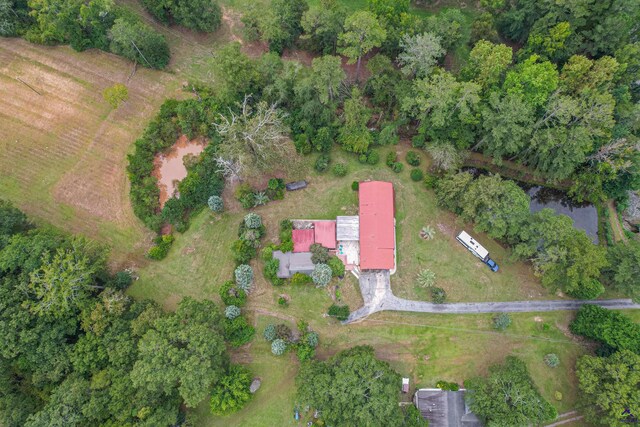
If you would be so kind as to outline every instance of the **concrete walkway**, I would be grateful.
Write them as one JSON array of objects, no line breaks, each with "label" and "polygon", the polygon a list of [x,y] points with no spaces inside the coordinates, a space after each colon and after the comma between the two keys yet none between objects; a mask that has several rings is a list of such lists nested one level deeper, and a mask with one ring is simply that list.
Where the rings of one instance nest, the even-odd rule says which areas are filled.
[{"label": "concrete walkway", "polygon": [[390,285],[389,271],[381,271],[371,272],[361,272],[359,282],[364,303],[363,307],[351,313],[349,317],[344,324],[362,320],[371,314],[381,311],[400,311],[434,313],[455,314],[469,314],[507,312],[534,312],[576,310],[585,304],[595,304],[610,309],[640,309],[640,304],[633,303],[631,299],[591,300],[548,300],[526,301],[496,302],[456,303],[437,304],[421,301],[416,301],[399,298],[393,295]]}]

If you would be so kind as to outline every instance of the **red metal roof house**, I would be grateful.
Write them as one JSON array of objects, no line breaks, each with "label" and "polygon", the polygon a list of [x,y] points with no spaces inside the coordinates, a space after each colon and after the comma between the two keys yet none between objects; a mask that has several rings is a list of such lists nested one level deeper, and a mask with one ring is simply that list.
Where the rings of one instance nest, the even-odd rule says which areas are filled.
[{"label": "red metal roof house", "polygon": [[309,252],[311,245],[315,243],[314,238],[314,229],[293,229],[292,232],[292,238],[294,246],[293,252],[296,253],[305,252]]},{"label": "red metal roof house", "polygon": [[395,230],[394,191],[391,182],[372,181],[370,182],[361,182],[359,186],[359,203],[360,265],[361,270],[393,270],[395,266]]},{"label": "red metal roof house", "polygon": [[328,249],[336,249],[336,220],[327,220],[325,221],[314,221],[314,236],[315,242],[323,246]]}]

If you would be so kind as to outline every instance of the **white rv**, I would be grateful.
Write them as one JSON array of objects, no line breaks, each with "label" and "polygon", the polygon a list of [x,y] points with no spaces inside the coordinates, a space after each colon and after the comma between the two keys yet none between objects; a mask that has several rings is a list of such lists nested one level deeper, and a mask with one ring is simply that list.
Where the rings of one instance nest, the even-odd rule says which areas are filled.
[{"label": "white rv", "polygon": [[497,272],[499,268],[497,264],[490,258],[488,250],[479,243],[470,235],[466,231],[461,231],[455,238],[472,253],[490,267],[492,271]]}]

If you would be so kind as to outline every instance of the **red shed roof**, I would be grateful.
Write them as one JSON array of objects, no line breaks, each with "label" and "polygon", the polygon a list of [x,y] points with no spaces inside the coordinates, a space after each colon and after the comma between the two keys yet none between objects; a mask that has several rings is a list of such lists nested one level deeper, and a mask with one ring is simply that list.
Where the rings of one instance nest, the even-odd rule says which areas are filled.
[{"label": "red shed roof", "polygon": [[294,246],[293,252],[309,252],[311,246],[314,242],[314,229],[293,229],[292,232],[292,238]]},{"label": "red shed roof", "polygon": [[395,266],[395,253],[394,193],[392,184],[388,182],[372,181],[370,182],[361,182],[359,186],[359,213],[360,219],[359,223],[360,243],[360,268],[364,270],[371,269],[379,269],[392,270]]},{"label": "red shed roof", "polygon": [[315,233],[315,243],[321,244],[323,246],[328,249],[336,249],[336,221],[314,221]]}]

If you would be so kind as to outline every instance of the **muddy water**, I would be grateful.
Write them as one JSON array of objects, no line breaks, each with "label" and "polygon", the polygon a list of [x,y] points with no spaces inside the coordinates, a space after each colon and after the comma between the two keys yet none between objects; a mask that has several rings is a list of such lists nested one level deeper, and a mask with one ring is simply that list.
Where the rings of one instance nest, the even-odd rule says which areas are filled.
[{"label": "muddy water", "polygon": [[187,170],[184,164],[184,158],[189,155],[197,156],[202,153],[206,144],[201,140],[190,140],[183,134],[168,151],[157,155],[154,162],[155,166],[153,175],[157,178],[160,191],[160,206],[163,207],[166,201],[174,195],[177,191],[177,184],[187,176]]}]

